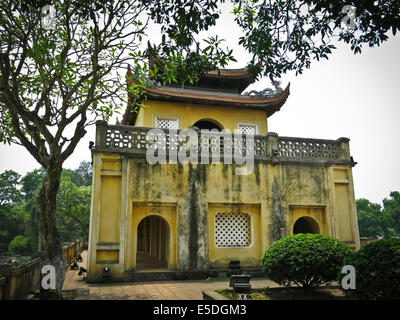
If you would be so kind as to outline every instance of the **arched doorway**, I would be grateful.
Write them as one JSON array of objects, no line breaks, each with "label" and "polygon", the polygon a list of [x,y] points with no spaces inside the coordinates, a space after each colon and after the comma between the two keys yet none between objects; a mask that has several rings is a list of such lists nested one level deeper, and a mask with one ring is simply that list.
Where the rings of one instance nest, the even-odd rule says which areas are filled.
[{"label": "arched doorway", "polygon": [[170,230],[167,222],[162,218],[155,215],[151,215],[141,220],[137,228],[137,240],[136,263],[136,271],[166,271],[168,267],[169,259]]},{"label": "arched doorway", "polygon": [[295,223],[293,227],[293,234],[304,233],[312,233],[317,234],[315,233],[320,233],[320,229],[318,223],[313,218],[303,216],[305,217],[300,217]]},{"label": "arched doorway", "polygon": [[219,131],[223,130],[223,127],[220,125],[215,122],[217,121],[208,120],[210,119],[202,119],[193,124],[193,126],[195,126],[199,128],[200,130],[205,129],[210,130],[215,129]]}]

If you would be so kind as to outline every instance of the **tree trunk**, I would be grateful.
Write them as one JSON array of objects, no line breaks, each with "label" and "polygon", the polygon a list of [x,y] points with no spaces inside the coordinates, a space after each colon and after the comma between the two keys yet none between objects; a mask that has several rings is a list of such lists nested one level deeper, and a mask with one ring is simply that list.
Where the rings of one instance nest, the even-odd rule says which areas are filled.
[{"label": "tree trunk", "polygon": [[[62,299],[62,288],[65,277],[66,267],[66,262],[63,254],[58,231],[56,227],[56,198],[60,183],[60,179],[62,168],[62,166],[53,165],[47,167],[47,175],[44,181],[41,189],[38,195],[37,202],[40,208],[40,235],[42,242],[45,260],[44,265],[49,265],[55,268],[55,289],[44,288],[41,282],[40,299]],[[47,274],[42,275],[42,277]]]}]

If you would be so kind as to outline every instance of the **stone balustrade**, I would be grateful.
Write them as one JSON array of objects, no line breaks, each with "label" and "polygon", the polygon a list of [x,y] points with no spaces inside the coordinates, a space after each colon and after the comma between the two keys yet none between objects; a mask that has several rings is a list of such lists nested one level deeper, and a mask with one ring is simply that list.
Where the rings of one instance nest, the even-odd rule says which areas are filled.
[{"label": "stone balustrade", "polygon": [[[255,135],[250,139],[243,134],[238,136],[236,142],[232,134],[220,132],[210,132],[206,134],[199,130],[190,132],[196,132],[198,136],[197,148],[199,153],[220,154],[222,159],[224,152],[228,153],[237,152],[244,156],[251,150],[256,160],[270,161],[276,164],[288,162],[305,163],[354,163],[350,155],[348,138],[340,138],[336,140],[315,139],[292,137],[283,137],[271,132],[266,135]],[[120,125],[110,125],[103,121],[97,121],[96,126],[96,136],[95,151],[144,156],[149,147],[156,143],[159,150],[178,152],[183,149],[188,150],[188,136],[180,135],[183,130],[156,129],[147,127],[140,127]]]},{"label": "stone balustrade", "polygon": [[[41,255],[38,254],[37,256],[22,262],[14,264],[0,264],[0,300],[6,300],[25,299],[30,292],[39,291],[41,275],[40,271],[44,261]],[[84,248],[84,239],[80,239],[73,242],[63,244],[63,253],[68,266],[72,263],[79,253],[81,253]]]}]

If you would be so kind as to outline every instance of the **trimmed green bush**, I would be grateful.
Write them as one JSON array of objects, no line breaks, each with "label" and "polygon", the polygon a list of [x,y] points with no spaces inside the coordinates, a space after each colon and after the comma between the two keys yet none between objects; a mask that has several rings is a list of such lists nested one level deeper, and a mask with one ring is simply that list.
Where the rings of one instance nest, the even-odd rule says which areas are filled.
[{"label": "trimmed green bush", "polygon": [[266,250],[262,259],[262,266],[267,277],[281,285],[290,286],[292,283],[303,287],[306,290],[316,288],[327,282],[335,281],[339,271],[343,265],[344,258],[351,255],[351,250],[342,242],[332,237],[326,236],[319,234],[297,234],[282,238],[273,244]]},{"label": "trimmed green bush", "polygon": [[[361,249],[345,259],[344,264],[354,266],[356,273],[356,289],[352,289],[344,290],[345,293],[359,299],[377,300],[386,299],[400,299],[400,239],[396,239],[392,238],[379,240],[372,242],[361,248]],[[345,274],[339,273],[338,279],[340,283]]]}]

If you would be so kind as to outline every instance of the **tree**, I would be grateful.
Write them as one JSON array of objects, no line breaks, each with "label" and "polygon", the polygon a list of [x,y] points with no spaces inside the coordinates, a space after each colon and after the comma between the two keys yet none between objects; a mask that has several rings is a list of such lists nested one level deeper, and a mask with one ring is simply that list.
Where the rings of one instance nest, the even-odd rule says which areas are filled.
[{"label": "tree", "polygon": [[69,177],[62,177],[60,187],[57,197],[57,224],[61,237],[61,241],[71,241],[81,237],[88,238],[91,194],[91,187],[85,186],[78,186],[73,183]]},{"label": "tree", "polygon": [[384,212],[389,218],[390,216],[390,225],[389,225],[393,230],[396,236],[400,237],[400,192],[396,191],[394,191],[390,193],[390,197],[392,198],[387,199],[386,197],[383,201]]},{"label": "tree", "polygon": [[22,195],[18,187],[20,183],[21,176],[14,171],[10,170],[6,170],[6,171],[0,174],[0,206],[18,204],[22,199]]},{"label": "tree", "polygon": [[19,189],[20,181],[21,178],[19,174],[11,170],[8,170],[0,174],[0,243],[7,244],[17,235],[24,232],[24,213],[21,209],[21,205],[23,198],[22,194]]},{"label": "tree", "polygon": [[[336,47],[331,40],[345,41],[355,54],[361,53],[362,45],[367,44],[371,47],[378,46],[389,38],[387,34],[391,31],[394,36],[400,29],[400,0],[370,0],[362,1],[352,0],[348,1],[338,0],[307,0],[277,1],[235,0],[236,5],[234,9],[235,19],[244,32],[244,36],[241,37],[239,43],[247,49],[252,56],[249,66],[255,76],[263,75],[272,78],[278,78],[287,71],[294,70],[298,73],[302,73],[304,67],[309,68],[311,64],[311,59],[327,58]],[[258,69],[260,61],[263,67]]]},{"label": "tree", "polygon": [[[51,1],[19,0],[0,2],[0,142],[19,144],[26,148],[47,173],[36,201],[40,210],[40,225],[47,262],[55,267],[57,276],[55,296],[60,296],[65,272],[65,262],[61,252],[60,239],[56,226],[56,196],[59,189],[63,163],[74,151],[81,138],[86,134],[85,128],[100,117],[106,120],[119,110],[121,93],[126,83],[117,71],[126,69],[128,61],[134,64],[133,72],[135,80],[129,89],[130,93],[137,96],[137,101],[141,101],[142,88],[148,83],[148,75],[166,82],[194,82],[203,72],[225,65],[233,59],[231,50],[220,49],[221,39],[210,37],[204,49],[192,49],[196,34],[214,26],[219,16],[218,4],[224,0],[173,1],[149,0],[138,1],[128,0],[99,0],[93,1],[55,0],[50,3],[55,8],[55,19],[40,9]],[[281,1],[267,2],[235,0],[237,21],[247,35],[240,41],[253,57],[250,65],[256,77],[262,72],[271,77],[278,77],[282,72],[295,69],[299,71],[310,65],[310,54],[317,58],[327,56],[332,48],[326,41],[338,27],[342,17],[341,10],[343,1]],[[361,43],[378,44],[387,39],[385,32],[391,27],[394,34],[399,28],[399,9],[398,0],[384,1],[367,1],[368,6],[362,4],[361,15],[356,24],[363,37],[344,31],[340,39],[351,43],[355,52],[359,52]],[[140,47],[149,19],[162,25],[163,42],[154,48],[162,61],[161,70],[148,69],[146,62],[147,56]],[[317,46],[313,39],[320,34],[322,44]],[[53,20],[54,25],[46,23],[44,16]],[[286,31],[286,41],[281,39]]]},{"label": "tree", "polygon": [[27,173],[23,178],[22,176],[21,183],[22,185],[21,190],[25,197],[25,201],[28,201],[32,199],[36,198],[37,193],[39,188],[42,184],[46,175],[46,170],[43,168],[39,168]]},{"label": "tree", "polygon": [[356,202],[356,206],[358,217],[358,221],[360,236],[365,237],[372,237],[376,238],[379,237],[383,237],[384,233],[383,217],[381,207],[379,204],[375,204],[366,199],[358,199]]},{"label": "tree", "polygon": [[[100,116],[106,120],[121,107],[115,100],[125,86],[125,82],[116,71],[126,68],[127,62],[132,61],[135,65],[134,73],[137,83],[132,84],[130,91],[134,94],[139,92],[138,88],[144,85],[148,69],[139,67],[146,57],[139,48],[145,30],[147,26],[146,9],[150,7],[156,12],[162,13],[164,9],[186,15],[191,23],[186,25],[178,24],[172,20],[167,22],[170,28],[177,24],[177,34],[172,35],[177,38],[178,44],[171,42],[163,48],[169,47],[177,53],[181,40],[212,25],[217,17],[216,12],[216,3],[220,1],[191,1],[189,7],[178,1],[164,7],[162,1],[99,0],[95,1],[60,0],[50,2],[56,11],[53,28],[48,29],[42,28],[41,22],[45,21],[41,9],[47,1],[5,1],[0,4],[0,141],[7,143],[16,143],[25,147],[47,172],[37,198],[38,206],[40,210],[40,226],[46,262],[56,268],[56,292],[41,292],[59,298],[65,274],[65,261],[61,252],[60,237],[56,227],[56,196],[59,189],[62,166],[66,159],[72,154],[81,138],[86,134],[85,128],[94,122]],[[181,29],[186,30],[181,35]],[[164,23],[160,20],[155,22]]]},{"label": "tree", "polygon": [[22,235],[18,235],[10,242],[9,247],[9,252],[12,253],[17,254],[26,253],[29,249],[29,245],[28,238]]},{"label": "tree", "polygon": [[37,252],[39,248],[39,207],[36,201],[36,198],[40,190],[42,184],[46,175],[46,170],[43,168],[39,168],[27,173],[21,180],[22,186],[21,190],[24,194],[25,198],[25,210],[27,213],[27,217],[25,221],[25,235],[27,236],[32,252]]},{"label": "tree", "polygon": [[0,209],[0,243],[10,244],[8,243],[13,240],[15,236],[19,235],[23,235],[25,232],[25,220],[27,216],[23,206],[2,206]]},{"label": "tree", "polygon": [[[4,200],[4,204],[0,205],[0,242],[4,251],[8,248],[17,236],[25,236],[27,243],[23,251],[20,247],[18,253],[32,253],[37,252],[38,248],[39,225],[38,227],[39,209],[35,200],[46,173],[44,169],[40,168],[29,172],[21,178],[18,173],[11,171],[7,171],[0,175],[0,198]],[[61,242],[71,241],[81,237],[88,237],[91,189],[90,187],[76,185],[73,180],[79,183],[87,183],[90,172],[90,167],[83,161],[78,169],[74,170],[66,169],[62,169],[60,190],[57,196],[57,215],[56,222],[61,238]],[[9,249],[9,253],[15,252]],[[18,238],[17,243],[22,238]],[[22,186],[19,191],[19,185]]]},{"label": "tree", "polygon": [[400,192],[390,192],[391,199],[384,198],[383,203],[383,209],[381,205],[373,203],[366,199],[357,199],[356,204],[360,236],[365,237],[372,237],[376,238],[380,237],[387,238],[400,235]]},{"label": "tree", "polygon": [[81,162],[78,168],[74,170],[74,176],[72,179],[72,181],[75,185],[80,186],[91,186],[92,182],[92,164],[88,161],[81,161]]}]

